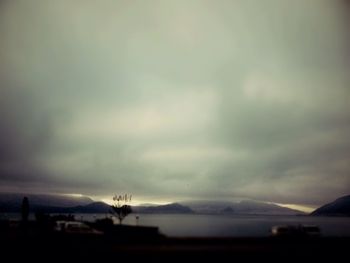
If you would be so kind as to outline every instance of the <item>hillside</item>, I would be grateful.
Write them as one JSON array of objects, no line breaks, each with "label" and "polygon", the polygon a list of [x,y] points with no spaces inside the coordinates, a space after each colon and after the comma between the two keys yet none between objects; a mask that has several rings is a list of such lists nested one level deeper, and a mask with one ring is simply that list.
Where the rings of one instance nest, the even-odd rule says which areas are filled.
[{"label": "hillside", "polygon": [[66,208],[78,206],[85,206],[94,202],[91,198],[84,196],[59,195],[57,194],[33,194],[11,193],[0,193],[0,212],[19,212],[22,202],[24,196],[28,197],[31,209],[37,209],[45,207],[49,207]]},{"label": "hillside", "polygon": [[348,195],[343,197],[339,198],[332,202],[322,206],[311,213],[311,215],[318,216],[350,216],[350,195]]}]

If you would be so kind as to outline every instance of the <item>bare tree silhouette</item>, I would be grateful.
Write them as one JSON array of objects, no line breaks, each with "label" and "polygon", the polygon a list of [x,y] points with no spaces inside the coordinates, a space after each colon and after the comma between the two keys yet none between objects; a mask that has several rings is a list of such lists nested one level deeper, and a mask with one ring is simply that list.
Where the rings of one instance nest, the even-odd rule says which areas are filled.
[{"label": "bare tree silhouette", "polygon": [[132,213],[132,210],[130,205],[128,204],[130,203],[132,199],[132,195],[125,194],[123,195],[115,195],[113,198],[114,204],[111,206],[112,210],[112,214],[119,220],[119,224],[121,224],[125,217],[131,213]]}]

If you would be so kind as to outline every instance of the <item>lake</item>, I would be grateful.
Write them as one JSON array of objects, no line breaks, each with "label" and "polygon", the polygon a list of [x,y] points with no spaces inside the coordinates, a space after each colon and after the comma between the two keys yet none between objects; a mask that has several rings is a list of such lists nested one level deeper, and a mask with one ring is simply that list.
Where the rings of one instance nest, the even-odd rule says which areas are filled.
[{"label": "lake", "polygon": [[[184,214],[166,215],[144,214],[139,216],[139,225],[152,226],[158,226],[162,233],[169,236],[184,237],[192,236],[197,237],[257,237],[269,236],[271,227],[275,225],[296,224],[310,224],[320,226],[322,235],[327,236],[350,236],[350,218],[340,217],[322,217],[300,216],[272,216],[250,215],[192,215]],[[131,215],[125,219],[125,224],[136,225],[135,215]]]},{"label": "lake", "polygon": [[[310,225],[316,225],[320,227],[322,236],[350,236],[350,217],[324,217],[302,216],[278,216],[274,215],[269,216],[263,215],[214,215],[192,214],[130,214],[123,222],[123,224],[131,225],[150,226],[157,226],[162,234],[173,237],[264,237],[270,235],[270,228],[275,225],[303,224]],[[78,220],[94,221],[95,219],[109,217],[109,215],[101,214],[76,214],[75,217]],[[0,219],[8,218],[15,219],[20,219],[20,214],[1,214]],[[138,221],[135,216],[139,217]]]}]

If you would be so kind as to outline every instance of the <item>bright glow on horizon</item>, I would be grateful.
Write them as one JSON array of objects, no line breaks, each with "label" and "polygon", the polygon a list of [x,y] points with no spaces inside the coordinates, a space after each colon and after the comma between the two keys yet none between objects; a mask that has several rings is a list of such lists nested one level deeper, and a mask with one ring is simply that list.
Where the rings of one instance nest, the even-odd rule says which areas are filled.
[{"label": "bright glow on horizon", "polygon": [[[157,199],[151,198],[144,197],[146,198],[143,198],[133,199],[130,204],[130,205],[134,206],[138,206],[147,204],[152,205],[165,205],[177,202],[180,202],[184,200]],[[266,203],[275,204],[279,206],[296,210],[306,213],[310,213],[314,211],[317,207],[313,207],[305,205],[295,204],[287,204],[279,203],[267,202],[263,202]],[[100,196],[96,196],[94,197],[90,197],[95,201],[101,201],[110,205],[114,204],[112,197]],[[243,200],[245,199],[239,199],[241,200],[239,201]],[[238,201],[239,202],[237,199],[236,202]]]},{"label": "bright glow on horizon", "polygon": [[84,195],[75,193],[70,193],[66,194],[58,194],[62,196],[76,197],[77,198],[84,197]]},{"label": "bright glow on horizon", "polygon": [[287,204],[275,203],[276,205],[280,205],[279,206],[288,208],[296,210],[307,213],[309,213],[313,212],[316,208],[317,207],[313,207],[297,204]]},{"label": "bright glow on horizon", "polygon": [[[174,202],[176,201],[162,199],[146,198],[137,198],[133,199],[133,197],[131,201],[129,204],[132,206],[138,206],[146,204],[157,205],[164,205],[169,204]],[[113,205],[115,203],[112,198],[112,196],[92,196],[91,198],[95,201],[101,201],[109,205]]]}]

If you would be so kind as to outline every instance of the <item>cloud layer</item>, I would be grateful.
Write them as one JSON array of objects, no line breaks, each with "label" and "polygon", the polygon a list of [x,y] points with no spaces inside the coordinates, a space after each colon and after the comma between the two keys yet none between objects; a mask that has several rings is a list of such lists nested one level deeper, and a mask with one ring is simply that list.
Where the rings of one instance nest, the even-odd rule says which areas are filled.
[{"label": "cloud layer", "polygon": [[0,190],[79,193],[91,195],[109,195],[121,191],[132,192],[135,196],[177,199],[190,198],[207,198],[228,199],[236,197],[254,198],[283,203],[319,204],[349,192],[350,186],[350,112],[349,41],[346,24],[347,14],[341,1],[318,1],[317,5],[303,1],[194,1],[104,1],[98,4],[93,1],[51,1],[21,2],[3,1],[0,5],[0,123]]}]

